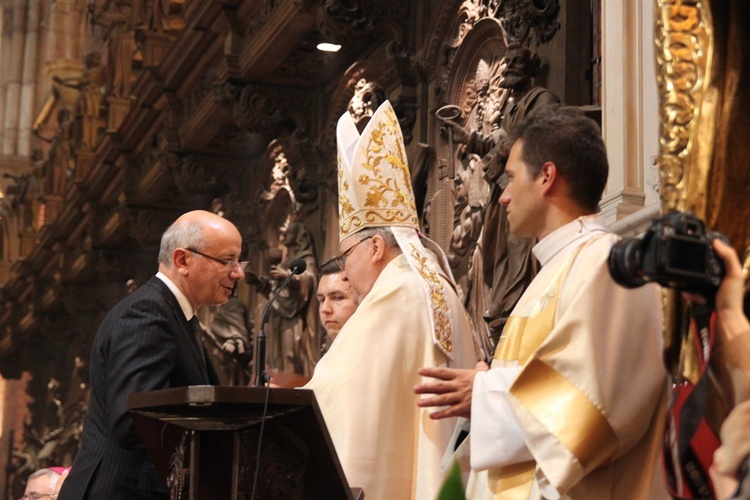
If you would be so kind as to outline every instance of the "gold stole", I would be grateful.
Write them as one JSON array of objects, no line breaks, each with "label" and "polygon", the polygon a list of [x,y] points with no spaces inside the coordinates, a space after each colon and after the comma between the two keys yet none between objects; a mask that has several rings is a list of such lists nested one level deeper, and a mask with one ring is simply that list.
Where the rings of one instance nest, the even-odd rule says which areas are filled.
[{"label": "gold stole", "polygon": [[[555,317],[560,290],[576,258],[582,249],[597,238],[593,238],[576,249],[561,268],[549,289],[538,299],[539,305],[538,312],[530,317],[510,316],[494,354],[494,359],[510,362],[515,362],[524,367],[508,392],[545,424],[556,437],[573,452],[587,471],[591,470],[602,463],[602,456],[609,458],[617,450],[617,440],[614,432],[595,406],[570,381],[543,361],[544,357],[536,358],[534,354],[551,332],[555,324]],[[488,471],[488,484],[496,500],[529,498],[536,465],[533,460]],[[562,415],[570,408],[577,415],[575,425],[549,414],[549,408],[557,408],[556,415]]]}]

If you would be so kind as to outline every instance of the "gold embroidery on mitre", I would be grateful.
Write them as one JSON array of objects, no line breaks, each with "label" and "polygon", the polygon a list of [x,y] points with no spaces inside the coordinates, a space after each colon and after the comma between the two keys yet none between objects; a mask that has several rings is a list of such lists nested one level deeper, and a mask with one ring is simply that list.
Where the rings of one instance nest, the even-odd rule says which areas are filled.
[{"label": "gold embroidery on mitre", "polygon": [[448,354],[452,352],[452,340],[451,336],[452,332],[447,302],[445,298],[443,285],[437,273],[431,269],[427,262],[428,258],[413,243],[410,245],[412,260],[417,266],[417,271],[430,289],[430,299],[433,311],[434,325],[434,338],[445,353]]},{"label": "gold embroidery on mitre", "polygon": [[350,184],[343,171],[342,166],[342,156],[340,148],[337,153],[337,161],[339,192],[338,202],[340,227],[340,234],[350,234],[356,232],[362,225],[362,219],[356,216],[350,216],[355,210],[353,205],[349,198]]},{"label": "gold embroidery on mitre", "polygon": [[411,179],[400,127],[390,103],[386,101],[376,112],[355,146],[351,165],[348,166],[339,146],[338,170],[340,233],[340,240],[365,227],[377,227],[398,226],[419,228],[416,206],[411,186]]},{"label": "gold embroidery on mitre", "polygon": [[339,162],[338,172],[339,184],[341,187],[339,190],[339,209],[341,214],[345,216],[351,214],[354,210],[353,206],[349,199],[347,195],[349,190],[349,182],[345,179],[342,171],[340,166],[341,160],[341,156],[339,153],[338,158],[338,164]]}]

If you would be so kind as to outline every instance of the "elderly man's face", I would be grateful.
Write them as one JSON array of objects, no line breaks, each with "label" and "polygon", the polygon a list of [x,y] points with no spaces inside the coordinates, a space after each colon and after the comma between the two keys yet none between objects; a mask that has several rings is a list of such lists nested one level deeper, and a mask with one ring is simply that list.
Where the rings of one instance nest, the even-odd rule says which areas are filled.
[{"label": "elderly man's face", "polygon": [[210,243],[201,251],[205,256],[191,251],[188,261],[189,271],[189,289],[185,291],[187,297],[195,309],[201,305],[218,305],[226,303],[231,295],[236,282],[244,278],[244,272],[240,267],[224,265],[216,260],[230,261],[237,261],[241,253],[241,237],[238,231],[232,226],[227,226],[226,230],[214,230],[205,232]]},{"label": "elderly man's face", "polygon": [[321,322],[329,337],[335,337],[347,321],[356,310],[357,306],[356,294],[342,272],[323,275],[320,279],[317,292],[317,296],[319,303],[319,314]]},{"label": "elderly man's face", "polygon": [[362,238],[359,234],[355,234],[343,240],[340,245],[341,252],[340,256],[344,257],[343,264],[344,272],[354,291],[358,294],[359,300],[363,299],[368,294],[375,282],[379,274],[379,271],[374,270],[371,259],[373,236],[370,236]]}]

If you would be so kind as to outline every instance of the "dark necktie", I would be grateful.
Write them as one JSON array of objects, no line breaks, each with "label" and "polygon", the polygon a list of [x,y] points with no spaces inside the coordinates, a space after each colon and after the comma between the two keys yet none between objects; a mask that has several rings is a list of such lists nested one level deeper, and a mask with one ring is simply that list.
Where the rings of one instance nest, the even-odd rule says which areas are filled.
[{"label": "dark necktie", "polygon": [[191,328],[195,336],[199,351],[200,352],[201,364],[205,372],[206,370],[206,365],[204,347],[202,340],[202,328],[198,319],[197,316],[193,316],[193,318],[189,322]]}]

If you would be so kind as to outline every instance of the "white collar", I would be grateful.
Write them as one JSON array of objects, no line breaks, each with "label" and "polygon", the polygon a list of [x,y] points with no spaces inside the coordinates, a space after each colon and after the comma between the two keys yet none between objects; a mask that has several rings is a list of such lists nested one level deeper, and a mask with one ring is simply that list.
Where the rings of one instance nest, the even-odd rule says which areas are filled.
[{"label": "white collar", "polygon": [[195,312],[187,298],[182,292],[174,283],[174,282],[161,272],[157,272],[156,277],[163,281],[170,290],[175,296],[187,320],[191,320],[195,314]]},{"label": "white collar", "polygon": [[533,247],[532,252],[539,262],[542,267],[556,256],[566,250],[577,247],[580,242],[590,239],[594,235],[607,232],[603,218],[597,214],[582,216],[555,230],[542,239]]}]

